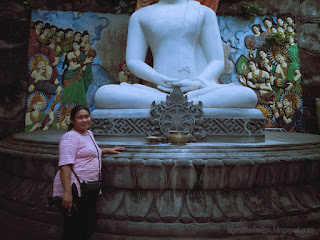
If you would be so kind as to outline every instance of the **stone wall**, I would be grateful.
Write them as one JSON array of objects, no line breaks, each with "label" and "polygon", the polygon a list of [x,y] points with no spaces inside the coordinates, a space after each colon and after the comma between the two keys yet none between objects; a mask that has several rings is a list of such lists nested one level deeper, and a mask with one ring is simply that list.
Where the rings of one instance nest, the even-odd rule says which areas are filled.
[{"label": "stone wall", "polygon": [[[27,69],[27,55],[28,35],[31,9],[42,9],[66,11],[77,11],[81,12],[90,11],[94,12],[115,13],[115,6],[120,1],[107,0],[30,0],[30,4],[24,5],[22,0],[14,0],[0,3],[0,67],[1,71],[0,78],[0,140],[14,133],[24,131],[25,104],[26,98],[26,84],[28,76]],[[272,0],[260,0],[257,1],[262,9],[262,15],[277,16],[284,14],[293,14],[296,18],[298,37],[298,45],[300,49],[301,71],[303,78],[302,84],[304,105],[304,113],[307,131],[313,133],[319,133],[319,129],[316,115],[315,98],[320,96],[320,73],[318,70],[320,67],[320,38],[319,34],[320,12],[320,2],[317,0],[284,0],[280,1]],[[238,16],[242,5],[242,0],[220,0],[217,14],[221,16],[228,15]],[[251,0],[246,0],[246,2],[255,2]]]}]

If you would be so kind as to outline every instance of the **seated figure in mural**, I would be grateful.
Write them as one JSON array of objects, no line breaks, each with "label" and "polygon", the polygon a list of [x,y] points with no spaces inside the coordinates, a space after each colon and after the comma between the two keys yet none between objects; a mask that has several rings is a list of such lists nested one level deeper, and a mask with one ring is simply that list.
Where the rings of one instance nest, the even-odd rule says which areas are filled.
[{"label": "seated figure in mural", "polygon": [[30,103],[30,107],[27,112],[25,118],[25,130],[26,132],[30,132],[38,130],[45,130],[49,129],[49,127],[53,125],[54,118],[54,114],[52,110],[48,110],[48,115],[49,121],[45,121],[46,117],[46,115],[42,110],[45,100],[42,96],[37,93],[31,98]]},{"label": "seated figure in mural", "polygon": [[62,89],[59,82],[57,78],[56,78],[58,75],[54,69],[49,65],[44,57],[38,54],[36,54],[33,61],[33,69],[30,78],[28,86],[28,92],[32,92],[36,90],[40,91],[48,95],[60,94]]},{"label": "seated figure in mural", "polygon": [[[123,83],[119,85],[112,84],[101,87],[96,93],[95,99],[97,108],[117,108],[121,109],[144,108],[150,108],[152,102],[166,101],[166,97],[177,85],[187,96],[189,101],[196,103],[202,101],[204,108],[254,108],[257,102],[257,95],[249,88],[232,84],[219,84],[219,78],[224,69],[224,54],[217,19],[214,11],[196,1],[180,0],[165,1],[161,0],[159,2],[136,11],[130,18],[126,53],[127,66],[132,74],[154,85],[154,88],[138,84],[131,84]],[[144,62],[149,46],[153,55],[153,68]]]},{"label": "seated figure in mural", "polygon": [[284,96],[282,100],[282,104],[277,104],[280,109],[280,111],[279,112],[276,108],[276,104],[274,102],[271,106],[273,112],[277,123],[278,127],[283,128],[287,131],[290,132],[305,132],[305,127],[302,113],[301,112],[298,108],[298,100],[297,96],[293,93],[289,92],[284,95]]},{"label": "seated figure in mural", "polygon": [[269,73],[258,68],[258,62],[255,60],[250,60],[249,62],[249,66],[250,72],[246,74],[244,75],[246,76],[240,76],[240,81],[243,85],[248,86],[254,90],[257,94],[258,95],[262,95],[267,93],[272,90],[270,81],[270,77]]}]

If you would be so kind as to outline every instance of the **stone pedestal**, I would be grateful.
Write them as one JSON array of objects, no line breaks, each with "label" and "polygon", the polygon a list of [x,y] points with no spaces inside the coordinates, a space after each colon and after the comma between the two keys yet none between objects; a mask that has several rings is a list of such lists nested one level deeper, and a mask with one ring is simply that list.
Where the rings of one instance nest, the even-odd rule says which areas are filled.
[{"label": "stone pedestal", "polygon": [[[277,237],[282,234],[284,228],[305,229],[291,233],[294,239],[312,237],[316,240],[319,236],[320,216],[320,136],[307,134],[267,132],[265,143],[246,143],[200,142],[183,145],[161,144],[149,145],[142,136],[113,137],[109,136],[95,136],[100,147],[125,146],[126,150],[118,155],[105,155],[102,159],[104,188],[97,207],[98,215],[97,230],[92,239],[203,239],[231,239],[236,235],[238,239],[256,239],[262,236]],[[48,239],[60,239],[62,219],[57,209],[47,206],[47,197],[51,195],[53,179],[58,167],[58,141],[64,131],[40,131],[31,133],[22,133],[14,135],[0,143],[0,210],[4,213],[0,217],[2,222],[16,221],[19,226],[23,224],[35,235],[42,236],[46,232]]]},{"label": "stone pedestal", "polygon": [[[256,109],[223,108],[204,108],[201,117],[201,124],[197,124],[206,132],[206,136],[204,140],[196,140],[202,142],[204,141],[209,142],[263,142],[265,139],[265,120],[263,115],[260,110]],[[91,113],[92,123],[92,129],[95,135],[118,136],[146,136],[151,132],[154,125],[152,121],[152,117],[150,113],[150,109],[96,109]],[[196,120],[194,125],[197,125]]]}]

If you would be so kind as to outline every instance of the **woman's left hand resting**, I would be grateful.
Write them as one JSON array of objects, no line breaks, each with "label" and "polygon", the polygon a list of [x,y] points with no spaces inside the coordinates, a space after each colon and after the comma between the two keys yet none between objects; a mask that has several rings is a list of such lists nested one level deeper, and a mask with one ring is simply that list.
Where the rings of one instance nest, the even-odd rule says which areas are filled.
[{"label": "woman's left hand resting", "polygon": [[125,149],[125,147],[115,147],[111,148],[104,148],[100,150],[102,150],[102,154],[110,153],[113,154],[117,154],[121,151],[124,151]]}]

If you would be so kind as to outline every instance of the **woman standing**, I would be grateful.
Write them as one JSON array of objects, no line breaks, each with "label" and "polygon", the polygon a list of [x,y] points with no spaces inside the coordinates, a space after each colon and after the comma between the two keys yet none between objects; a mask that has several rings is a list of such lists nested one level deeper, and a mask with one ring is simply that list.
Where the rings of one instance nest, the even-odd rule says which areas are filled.
[{"label": "woman standing", "polygon": [[[90,126],[91,121],[89,109],[81,104],[72,108],[70,119],[70,124],[67,132],[61,137],[59,145],[59,166],[60,168],[55,177],[53,185],[53,197],[57,196],[62,198],[62,205],[66,210],[64,220],[64,228],[63,239],[89,239],[90,235],[95,231],[96,215],[96,201],[98,196],[81,197],[80,184],[77,178],[81,181],[95,181],[99,180],[101,168],[101,155],[107,153],[117,153],[125,149],[122,147],[106,148],[100,149],[95,142],[92,132],[88,130]],[[71,184],[75,185],[80,196],[75,196],[75,192]],[[80,211],[70,211],[76,207]]]}]

